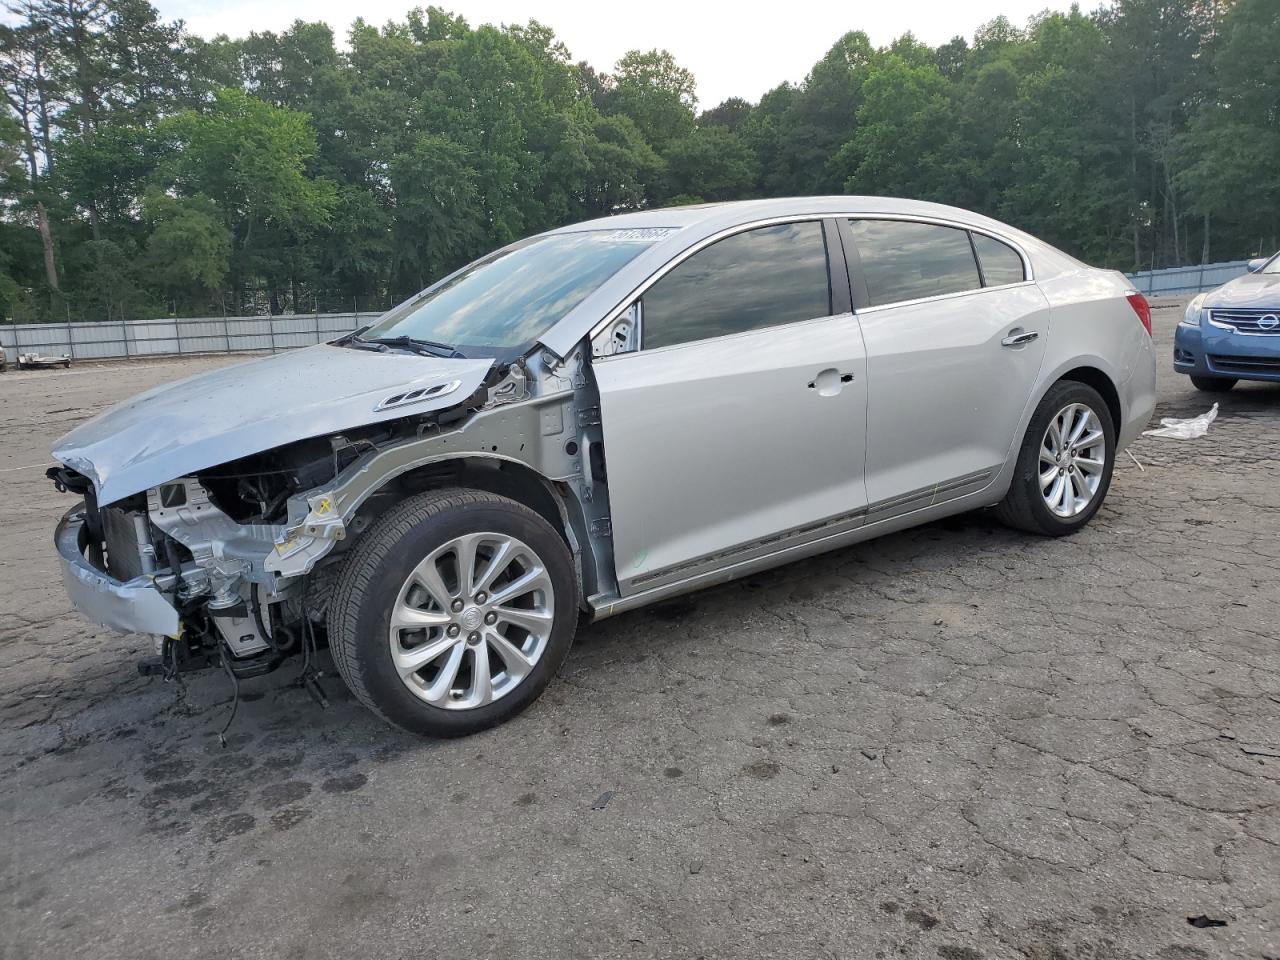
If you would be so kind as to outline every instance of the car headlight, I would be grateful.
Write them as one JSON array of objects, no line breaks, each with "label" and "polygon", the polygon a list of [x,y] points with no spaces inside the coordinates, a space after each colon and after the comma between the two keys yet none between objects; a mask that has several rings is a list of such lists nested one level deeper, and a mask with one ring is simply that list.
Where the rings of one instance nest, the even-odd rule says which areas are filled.
[{"label": "car headlight", "polygon": [[1199,327],[1200,323],[1200,315],[1206,296],[1204,292],[1194,297],[1188,304],[1183,318],[1180,322],[1181,325]]}]

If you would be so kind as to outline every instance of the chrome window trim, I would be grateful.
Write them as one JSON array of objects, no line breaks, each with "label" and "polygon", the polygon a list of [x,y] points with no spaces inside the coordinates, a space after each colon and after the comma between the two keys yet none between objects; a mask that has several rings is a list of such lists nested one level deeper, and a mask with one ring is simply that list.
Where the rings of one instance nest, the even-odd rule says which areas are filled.
[{"label": "chrome window trim", "polygon": [[678,349],[684,347],[739,339],[779,329],[854,318],[857,312],[845,311],[838,314],[829,314],[816,317],[738,331],[717,336],[671,344],[658,347],[644,348],[617,354],[592,358],[592,364],[606,363],[642,355],[653,355]]},{"label": "chrome window trim", "polygon": [[[972,225],[956,220],[950,220],[945,218],[903,214],[887,214],[841,214],[835,216],[864,220],[888,220],[914,222],[950,227],[980,234],[996,240],[1012,248],[1022,258],[1024,270],[1024,280],[1018,283],[1027,283],[1034,282],[1034,270],[1030,259],[1024,248],[1016,241],[990,228]],[[979,289],[999,289],[995,286]],[[1019,284],[1005,284],[999,286],[1014,286]]]},{"label": "chrome window trim", "polygon": [[932,303],[993,292],[1036,285],[1030,280],[1025,280],[1017,283],[972,289],[910,300],[899,301],[860,308],[854,311],[856,315],[863,316],[906,306]]},{"label": "chrome window trim", "polygon": [[[1017,283],[987,287],[907,301],[902,301],[853,310],[853,315],[909,304],[924,303],[993,290],[1033,285],[1035,281],[1032,263],[1025,249],[1014,240],[991,229],[944,218],[904,214],[872,214],[853,212],[829,212],[786,215],[759,219],[727,227],[700,240],[676,255],[637,286],[589,330],[588,339],[594,339],[626,309],[654,284],[677,266],[701,250],[722,239],[760,227],[789,223],[846,219],[887,220],[923,223],[954,228],[981,234],[1010,246],[1022,258],[1025,279]],[[596,362],[609,361],[646,352],[642,344],[639,350],[591,361]],[[755,331],[743,332],[688,342],[702,343]],[[663,350],[684,344],[674,344],[656,349]],[[831,314],[817,319],[830,319]]]}]

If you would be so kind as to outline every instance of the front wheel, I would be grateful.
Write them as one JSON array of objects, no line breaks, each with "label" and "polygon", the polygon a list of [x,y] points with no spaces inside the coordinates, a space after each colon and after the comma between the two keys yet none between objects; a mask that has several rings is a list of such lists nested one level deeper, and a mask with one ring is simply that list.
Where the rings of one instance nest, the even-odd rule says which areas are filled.
[{"label": "front wheel", "polygon": [[1093,387],[1073,381],[1062,381],[1052,386],[1033,414],[1022,442],[1009,492],[996,509],[996,515],[1005,525],[1048,536],[1068,535],[1085,526],[1101,506],[1110,485],[1116,444],[1115,428],[1105,401]]},{"label": "front wheel", "polygon": [[480,490],[450,489],[418,495],[389,510],[363,536],[340,573],[329,615],[330,648],[341,676],[359,700],[387,720],[414,733],[442,737],[468,735],[505,721],[533,702],[547,686],[568,653],[578,621],[577,585],[571,556],[563,538],[544,518],[516,501]]},{"label": "front wheel", "polygon": [[1203,392],[1218,393],[1223,393],[1232,389],[1239,381],[1235,378],[1210,377],[1191,375],[1190,380],[1196,389]]}]

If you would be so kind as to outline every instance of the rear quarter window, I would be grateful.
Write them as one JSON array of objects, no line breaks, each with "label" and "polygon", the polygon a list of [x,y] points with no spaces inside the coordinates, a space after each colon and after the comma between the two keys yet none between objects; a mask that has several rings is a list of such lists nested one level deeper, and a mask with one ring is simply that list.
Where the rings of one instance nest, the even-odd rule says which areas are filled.
[{"label": "rear quarter window", "polygon": [[1025,271],[1022,259],[1018,252],[1008,245],[994,238],[978,233],[972,233],[973,243],[979,259],[985,287],[996,286],[1021,282],[1025,279]]}]

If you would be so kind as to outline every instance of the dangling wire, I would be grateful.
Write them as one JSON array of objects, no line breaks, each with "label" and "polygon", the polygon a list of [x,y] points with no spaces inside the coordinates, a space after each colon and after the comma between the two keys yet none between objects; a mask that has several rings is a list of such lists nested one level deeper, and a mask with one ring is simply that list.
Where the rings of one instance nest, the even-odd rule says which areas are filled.
[{"label": "dangling wire", "polygon": [[221,664],[232,684],[233,694],[231,711],[222,729],[219,733],[219,742],[224,749],[227,745],[226,733],[230,728],[236,716],[240,697],[239,680],[230,665],[226,657],[226,644],[222,643],[220,647]]},{"label": "dangling wire", "polygon": [[181,632],[179,637],[166,637],[163,642],[161,656],[163,667],[162,680],[166,683],[174,682],[177,687],[177,700],[184,701],[187,692],[179,661],[179,644],[181,640]]},{"label": "dangling wire", "polygon": [[300,671],[294,682],[307,691],[312,698],[323,708],[328,708],[328,700],[319,682],[323,672],[313,667],[312,660],[318,654],[313,625],[307,609],[307,591],[308,583],[304,578],[300,600],[303,623],[302,631],[303,663]]}]

